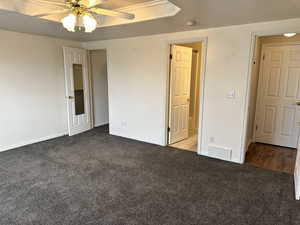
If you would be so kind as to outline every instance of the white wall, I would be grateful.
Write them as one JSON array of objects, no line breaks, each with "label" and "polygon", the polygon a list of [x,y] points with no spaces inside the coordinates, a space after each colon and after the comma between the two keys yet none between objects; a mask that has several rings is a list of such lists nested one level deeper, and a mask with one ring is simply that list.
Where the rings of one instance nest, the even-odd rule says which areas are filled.
[{"label": "white wall", "polygon": [[93,97],[94,119],[94,124],[95,126],[99,126],[110,123],[109,122],[108,111],[108,92],[107,69],[107,60],[106,51],[104,50],[95,50],[90,52],[91,70],[93,89]]},{"label": "white wall", "polygon": [[[207,154],[207,147],[211,144],[232,149],[232,156],[231,161],[242,162],[243,158],[247,123],[248,81],[248,76],[252,38],[252,31],[259,34],[272,33],[281,33],[291,31],[300,31],[300,19],[252,24],[194,31],[121,39],[83,43],[83,46],[89,49],[107,49],[108,57],[108,70],[110,117],[110,128],[112,134],[118,135],[162,145],[166,143],[165,137],[166,101],[167,88],[168,42],[178,41],[208,37],[206,77],[205,84],[203,133],[201,154]],[[230,90],[236,90],[236,99],[230,99],[226,97]]]},{"label": "white wall", "polygon": [[0,151],[38,141],[65,134],[67,133],[67,118],[65,98],[65,88],[63,58],[63,53],[62,46],[80,46],[81,43],[40,36],[11,32],[0,30],[0,107]]}]

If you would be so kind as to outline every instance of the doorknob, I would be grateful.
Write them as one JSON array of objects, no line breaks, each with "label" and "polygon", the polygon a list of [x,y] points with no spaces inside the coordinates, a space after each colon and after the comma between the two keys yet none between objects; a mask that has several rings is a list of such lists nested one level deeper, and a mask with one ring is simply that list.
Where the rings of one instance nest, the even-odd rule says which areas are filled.
[{"label": "doorknob", "polygon": [[299,101],[295,103],[297,104],[295,105],[300,106],[300,101]]},{"label": "doorknob", "polygon": [[74,99],[74,96],[69,96],[66,98],[70,99]]}]

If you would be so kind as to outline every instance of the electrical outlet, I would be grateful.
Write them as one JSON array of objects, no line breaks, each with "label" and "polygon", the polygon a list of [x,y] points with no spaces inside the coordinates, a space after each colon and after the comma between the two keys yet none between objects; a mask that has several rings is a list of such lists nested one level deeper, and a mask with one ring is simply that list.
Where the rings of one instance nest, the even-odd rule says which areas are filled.
[{"label": "electrical outlet", "polygon": [[121,123],[121,127],[127,127],[127,122],[126,121],[122,121]]}]

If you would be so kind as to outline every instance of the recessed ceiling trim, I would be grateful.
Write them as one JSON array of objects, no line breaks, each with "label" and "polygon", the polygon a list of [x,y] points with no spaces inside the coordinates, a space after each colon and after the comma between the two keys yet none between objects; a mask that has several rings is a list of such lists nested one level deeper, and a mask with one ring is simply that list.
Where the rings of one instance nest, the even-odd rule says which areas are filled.
[{"label": "recessed ceiling trim", "polygon": [[167,0],[152,0],[154,1],[149,1],[144,3],[140,3],[125,7],[119,8],[117,10],[122,12],[134,14],[135,15],[135,19],[131,20],[126,20],[121,18],[101,16],[99,19],[100,19],[100,24],[99,22],[98,27],[104,27],[117,25],[134,23],[139,22],[157,19],[167,17],[171,17],[176,15],[181,9],[174,4]]},{"label": "recessed ceiling trim", "polygon": [[[140,22],[162,18],[175,16],[181,9],[174,4],[168,0],[153,0],[149,1],[119,8],[114,10],[122,12],[133,14],[135,15],[135,19],[130,20],[117,17],[101,16],[97,16],[98,23],[97,27],[105,27],[119,25],[124,24],[128,24]],[[42,7],[38,4],[33,4],[33,2],[20,0],[19,5],[20,9],[17,9],[15,5],[10,1],[5,1],[5,4],[0,2],[0,8],[5,10],[14,11],[27,15],[32,15],[46,13],[52,10],[57,10],[57,7],[52,6]],[[63,17],[67,15],[55,15],[48,15],[41,18],[44,19],[60,23]]]},{"label": "recessed ceiling trim", "polygon": [[171,4],[175,5],[167,0],[151,0],[153,1],[148,1],[140,3],[134,4],[127,6],[115,9],[121,11],[130,11],[139,9],[144,8],[160,5],[167,4]]}]

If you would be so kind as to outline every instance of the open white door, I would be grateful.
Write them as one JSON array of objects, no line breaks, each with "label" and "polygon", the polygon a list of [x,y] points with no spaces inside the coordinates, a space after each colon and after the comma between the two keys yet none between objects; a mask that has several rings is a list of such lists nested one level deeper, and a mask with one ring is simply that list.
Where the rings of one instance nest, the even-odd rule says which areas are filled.
[{"label": "open white door", "polygon": [[288,147],[297,148],[297,144],[299,129],[298,123],[300,120],[300,106],[298,106],[300,99],[300,45],[289,45],[285,46],[263,47],[263,61],[261,75],[259,81],[259,91],[256,118],[256,142],[260,142],[270,144]]},{"label": "open white door", "polygon": [[87,51],[83,49],[65,47],[64,50],[65,75],[66,89],[67,104],[68,112],[68,122],[69,136],[74,135],[85,131],[91,129],[90,103],[90,91],[87,62]]},{"label": "open white door", "polygon": [[189,122],[190,89],[191,76],[192,56],[192,48],[185,47],[181,46],[173,45],[171,47],[171,54],[170,79],[170,95],[169,118],[169,145],[174,143],[188,138],[188,134],[189,128],[188,126]]},{"label": "open white door", "polygon": [[300,140],[298,140],[297,156],[296,161],[295,169],[294,174],[295,190],[295,195],[297,200],[300,200],[300,156],[299,152],[300,148]]}]

